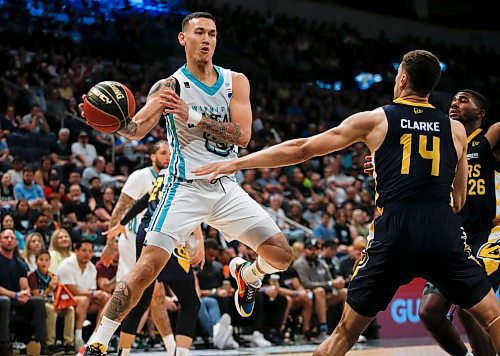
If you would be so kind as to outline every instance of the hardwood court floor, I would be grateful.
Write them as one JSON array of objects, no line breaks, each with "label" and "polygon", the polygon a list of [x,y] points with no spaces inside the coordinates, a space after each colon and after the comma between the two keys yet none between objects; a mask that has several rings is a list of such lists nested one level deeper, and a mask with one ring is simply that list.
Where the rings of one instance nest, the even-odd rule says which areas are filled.
[{"label": "hardwood court floor", "polygon": [[[447,355],[437,346],[436,346],[430,338],[413,338],[411,339],[405,339],[385,340],[370,342],[363,344],[358,344],[346,355],[351,356],[437,356]],[[268,355],[291,356],[311,356],[317,345],[298,345],[282,347],[254,348],[241,348],[237,350],[191,350],[190,356],[257,356]],[[130,355],[139,356],[154,356],[164,354],[163,352],[143,352],[133,351]]]}]

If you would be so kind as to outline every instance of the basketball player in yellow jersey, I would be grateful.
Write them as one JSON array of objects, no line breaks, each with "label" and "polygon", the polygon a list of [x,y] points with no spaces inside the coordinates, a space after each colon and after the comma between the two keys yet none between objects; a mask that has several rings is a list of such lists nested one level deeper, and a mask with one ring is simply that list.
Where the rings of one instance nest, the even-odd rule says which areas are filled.
[{"label": "basketball player in yellow jersey", "polygon": [[[468,182],[466,202],[460,213],[462,220],[462,225],[467,235],[467,243],[471,248],[471,252],[476,259],[484,268],[494,291],[498,289],[500,282],[500,208],[499,204],[500,192],[500,162],[495,155],[495,149],[499,147],[500,137],[500,123],[493,124],[487,131],[480,128],[488,112],[488,101],[484,96],[474,90],[464,89],[456,93],[453,97],[449,111],[449,117],[462,123],[466,130],[468,146],[467,152],[468,162]],[[423,324],[443,349],[451,355],[473,355],[467,349],[455,327],[447,317],[451,304],[442,294],[437,287],[427,281],[419,308],[419,315]],[[466,331],[474,356],[487,356],[496,354],[487,335],[483,332],[475,320],[468,314],[458,308],[457,312]]]},{"label": "basketball player in yellow jersey", "polygon": [[[439,80],[441,73],[439,59],[429,51],[415,50],[404,55],[395,80],[393,103],[367,112],[356,113],[334,128],[312,137],[288,141],[230,162],[210,164],[193,171],[200,175],[210,174],[211,178],[243,169],[286,166],[300,163],[311,158],[340,150],[356,142],[365,142],[374,157],[378,207],[383,209],[383,214],[374,221],[374,233],[356,269],[348,290],[347,302],[340,323],[329,338],[320,345],[315,355],[344,355],[354,344],[360,335],[379,311],[385,310],[400,285],[409,283],[414,277],[421,276],[433,282],[447,298],[469,312],[489,334],[496,352],[500,352],[500,306],[483,269],[473,260],[464,243],[458,213],[465,202],[467,183],[467,140],[464,126],[432,106],[427,99]],[[450,206],[450,192],[453,196],[453,206]]]}]

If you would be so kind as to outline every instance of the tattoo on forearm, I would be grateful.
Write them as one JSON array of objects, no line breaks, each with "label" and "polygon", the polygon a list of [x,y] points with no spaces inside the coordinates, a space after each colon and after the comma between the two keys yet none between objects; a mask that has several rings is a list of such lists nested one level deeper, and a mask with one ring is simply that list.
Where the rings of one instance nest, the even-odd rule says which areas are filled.
[{"label": "tattoo on forearm", "polygon": [[135,202],[135,200],[126,194],[125,193],[121,193],[119,197],[118,201],[112,213],[110,223],[110,227],[114,226],[123,218],[125,214]]},{"label": "tattoo on forearm", "polygon": [[175,91],[176,82],[175,78],[171,77],[169,77],[169,78],[158,81],[151,89],[148,94],[148,98],[149,97],[157,92],[163,87]]},{"label": "tattoo on forearm", "polygon": [[130,304],[131,300],[131,291],[129,287],[125,281],[120,281],[117,285],[115,290],[110,301],[107,309],[105,313],[106,317],[114,321],[121,321],[131,306]]},{"label": "tattoo on forearm", "polygon": [[137,133],[138,127],[136,123],[134,121],[130,120],[130,121],[117,131],[117,132],[123,136],[128,137],[132,137]]},{"label": "tattoo on forearm", "polygon": [[205,116],[204,115],[202,119],[197,126],[206,132],[212,135],[218,139],[226,143],[231,144],[237,145],[239,140],[241,136],[241,131],[238,125],[234,123],[228,122],[220,122],[216,120],[211,119]]}]

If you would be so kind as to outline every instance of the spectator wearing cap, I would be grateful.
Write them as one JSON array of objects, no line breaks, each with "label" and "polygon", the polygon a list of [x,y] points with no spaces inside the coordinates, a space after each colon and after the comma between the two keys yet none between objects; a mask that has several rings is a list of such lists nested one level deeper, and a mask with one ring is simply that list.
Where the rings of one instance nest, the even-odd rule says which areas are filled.
[{"label": "spectator wearing cap", "polygon": [[338,275],[340,266],[340,259],[336,256],[338,241],[336,240],[325,240],[321,246],[321,253],[320,257],[329,267],[332,276]]},{"label": "spectator wearing cap", "polygon": [[320,223],[315,226],[312,233],[312,237],[319,239],[323,241],[332,241],[337,240],[337,234],[334,228],[330,226],[330,222],[331,216],[326,212],[322,212]]},{"label": "spectator wearing cap", "polygon": [[24,163],[22,159],[18,157],[17,157],[13,159],[12,164],[12,168],[7,171],[11,176],[12,180],[12,183],[14,187],[23,180],[22,175],[23,175]]},{"label": "spectator wearing cap", "polygon": [[71,146],[71,151],[73,156],[76,160],[75,162],[78,166],[83,167],[90,167],[93,161],[97,156],[97,152],[95,146],[89,143],[88,140],[89,140],[87,132],[82,130],[78,136],[78,141],[73,143]]},{"label": "spectator wearing cap", "polygon": [[333,278],[329,267],[323,260],[319,258],[320,245],[318,239],[308,239],[304,246],[304,255],[297,259],[293,265],[299,276],[301,282],[306,289],[312,290],[314,296],[315,312],[319,322],[319,331],[318,340],[323,341],[328,337],[327,316],[327,308],[344,302],[347,295],[344,278],[340,277]]},{"label": "spectator wearing cap", "polygon": [[70,130],[67,128],[61,128],[58,133],[58,139],[52,147],[51,150],[51,158],[52,162],[55,166],[60,167],[64,166],[72,161],[72,153],[70,141]]},{"label": "spectator wearing cap", "polygon": [[14,188],[15,193],[18,199],[26,199],[31,206],[41,206],[45,198],[42,188],[38,184],[34,183],[34,171],[30,168],[24,168],[23,173],[23,178],[22,182],[18,183]]}]

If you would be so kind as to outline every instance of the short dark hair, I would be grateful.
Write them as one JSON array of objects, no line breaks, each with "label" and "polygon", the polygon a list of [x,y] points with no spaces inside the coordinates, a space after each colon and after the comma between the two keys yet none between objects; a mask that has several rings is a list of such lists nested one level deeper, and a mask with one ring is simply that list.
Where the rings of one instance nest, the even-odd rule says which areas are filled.
[{"label": "short dark hair", "polygon": [[40,251],[36,256],[36,260],[38,260],[38,258],[42,255],[48,255],[50,260],[51,256],[48,250],[44,249]]},{"label": "short dark hair", "polygon": [[34,173],[34,170],[33,169],[29,167],[25,167],[24,169],[23,167],[23,174],[29,172]]},{"label": "short dark hair", "polygon": [[409,88],[411,89],[420,95],[429,95],[439,82],[441,75],[441,68],[439,59],[431,52],[424,50],[415,50],[407,53],[403,56],[402,65],[409,78]]},{"label": "short dark hair", "polygon": [[457,92],[463,92],[471,94],[474,99],[475,104],[481,109],[484,110],[485,114],[483,118],[483,119],[487,117],[489,109],[489,103],[485,96],[484,96],[478,92],[471,89],[462,89]]},{"label": "short dark hair", "polygon": [[210,19],[215,22],[216,22],[215,17],[211,14],[207,12],[194,12],[189,14],[183,19],[182,24],[182,30],[184,31],[186,26],[192,19],[199,18],[205,18]]},{"label": "short dark hair", "polygon": [[167,144],[168,146],[168,142],[164,140],[160,140],[158,141],[153,145],[152,152],[154,155],[159,149],[160,151],[160,149],[163,144]]},{"label": "short dark hair", "polygon": [[74,242],[73,247],[74,250],[79,250],[82,246],[85,243],[89,243],[92,247],[92,249],[94,245],[93,244],[90,240],[84,239],[79,239]]},{"label": "short dark hair", "polygon": [[210,250],[215,250],[219,251],[220,249],[220,247],[218,243],[215,239],[211,238],[209,238],[204,241],[205,250],[212,249]]}]

